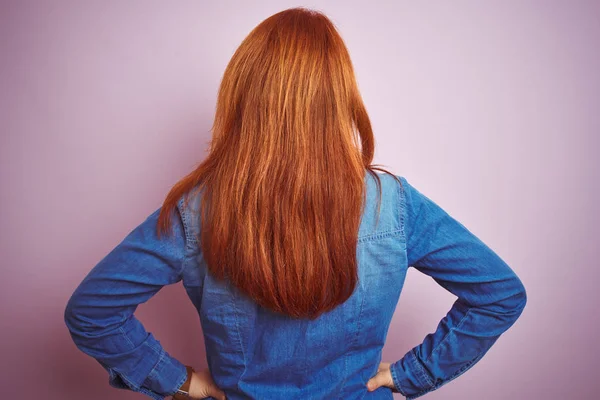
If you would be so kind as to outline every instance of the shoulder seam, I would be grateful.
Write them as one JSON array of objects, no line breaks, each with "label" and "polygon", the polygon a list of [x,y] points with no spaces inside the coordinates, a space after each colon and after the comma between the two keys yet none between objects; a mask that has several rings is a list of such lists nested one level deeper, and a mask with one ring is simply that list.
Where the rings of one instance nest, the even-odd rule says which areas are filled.
[{"label": "shoulder seam", "polygon": [[191,250],[196,241],[190,231],[189,225],[189,221],[187,215],[183,206],[184,198],[183,196],[177,203],[177,209],[182,221],[183,226],[186,240],[186,249]]},{"label": "shoulder seam", "polygon": [[398,200],[399,204],[398,205],[400,225],[399,230],[405,246],[406,246],[406,234],[405,230],[406,216],[406,194],[403,182],[405,180],[401,175],[397,175],[399,179],[400,183],[397,188],[398,196]]}]

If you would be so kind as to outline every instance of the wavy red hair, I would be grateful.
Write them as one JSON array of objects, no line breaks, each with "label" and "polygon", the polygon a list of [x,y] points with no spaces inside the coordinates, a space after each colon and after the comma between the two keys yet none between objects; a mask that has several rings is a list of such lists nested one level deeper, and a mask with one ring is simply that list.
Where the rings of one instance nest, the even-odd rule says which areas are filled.
[{"label": "wavy red hair", "polygon": [[278,12],[263,21],[251,31],[234,53],[225,71],[220,85],[208,156],[190,173],[174,185],[166,197],[159,216],[159,234],[168,232],[176,202],[185,194],[202,191],[198,239],[208,270],[216,279],[226,279],[265,308],[293,317],[314,319],[344,302],[352,295],[358,280],[356,252],[359,226],[365,203],[365,173],[375,176],[381,196],[381,184],[376,170],[393,173],[371,164],[374,154],[374,138],[369,118],[358,89],[349,53],[334,24],[320,11],[297,7]]}]

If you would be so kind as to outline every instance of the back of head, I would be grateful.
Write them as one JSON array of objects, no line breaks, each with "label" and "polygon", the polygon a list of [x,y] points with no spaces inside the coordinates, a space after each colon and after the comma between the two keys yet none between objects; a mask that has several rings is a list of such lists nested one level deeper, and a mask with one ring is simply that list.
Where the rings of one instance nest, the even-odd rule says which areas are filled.
[{"label": "back of head", "polygon": [[300,7],[282,11],[264,20],[250,32],[235,52],[225,70],[219,90],[208,155],[195,170],[174,185],[164,203],[160,218],[161,229],[166,232],[173,208],[180,197],[193,190],[202,191],[199,241],[208,269],[218,279],[227,279],[263,307],[291,316],[314,318],[344,302],[352,294],[358,279],[356,253],[357,238],[365,197],[365,174],[370,173],[378,179],[374,169],[385,170],[371,165],[374,152],[374,139],[369,119],[357,86],[349,53],[334,25],[323,13]]}]

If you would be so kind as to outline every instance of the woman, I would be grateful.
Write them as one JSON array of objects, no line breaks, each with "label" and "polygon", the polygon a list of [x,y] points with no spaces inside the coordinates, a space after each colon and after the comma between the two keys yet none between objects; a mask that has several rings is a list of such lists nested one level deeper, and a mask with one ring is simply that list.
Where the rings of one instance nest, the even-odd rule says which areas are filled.
[{"label": "woman", "polygon": [[[502,259],[458,221],[400,176],[373,165],[374,135],[357,86],[349,53],[331,21],[323,13],[296,7],[275,14],[258,25],[239,46],[226,69],[220,88],[209,154],[197,168],[174,185],[161,207],[153,212],[96,265],[71,296],[65,311],[65,321],[77,346],[108,370],[111,386],[132,390],[158,400],[173,394],[174,398],[255,399],[391,399],[393,391],[413,400],[444,385],[474,366],[520,315],[526,303],[526,290],[517,275]],[[170,355],[134,315],[134,310],[164,286],[181,281],[201,318],[209,367],[198,373]],[[409,265],[421,271],[458,297],[435,331],[394,363],[381,362],[381,352]]]}]

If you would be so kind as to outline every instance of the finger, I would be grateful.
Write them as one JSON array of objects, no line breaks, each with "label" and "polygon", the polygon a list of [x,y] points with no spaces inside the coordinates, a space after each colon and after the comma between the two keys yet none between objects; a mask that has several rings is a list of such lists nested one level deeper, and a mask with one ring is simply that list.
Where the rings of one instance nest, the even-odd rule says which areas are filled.
[{"label": "finger", "polygon": [[386,383],[386,381],[385,377],[383,373],[378,373],[372,378],[367,382],[367,387],[369,391],[371,391],[375,390]]},{"label": "finger", "polygon": [[213,387],[215,386],[211,387],[210,393],[209,395],[217,400],[227,400],[225,393],[220,389],[217,387]]}]

